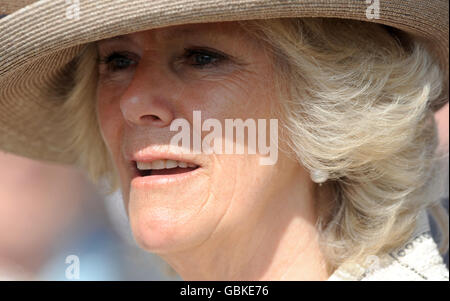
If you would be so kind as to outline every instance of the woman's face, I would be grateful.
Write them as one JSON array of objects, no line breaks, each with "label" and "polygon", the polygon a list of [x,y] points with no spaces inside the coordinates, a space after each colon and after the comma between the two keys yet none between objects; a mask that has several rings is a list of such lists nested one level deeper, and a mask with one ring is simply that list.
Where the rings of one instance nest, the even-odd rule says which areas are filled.
[{"label": "woman's face", "polygon": [[[300,190],[311,191],[309,176],[298,164],[280,153],[274,165],[261,165],[259,159],[264,156],[259,154],[248,154],[246,145],[244,154],[182,154],[179,147],[170,147],[170,138],[180,131],[170,131],[170,125],[175,119],[182,118],[189,122],[192,134],[193,111],[200,111],[202,122],[210,118],[217,119],[225,130],[225,119],[254,120],[276,118],[270,110],[277,101],[273,84],[273,72],[270,55],[263,47],[240,30],[237,23],[216,23],[175,26],[135,33],[102,41],[97,44],[100,58],[97,97],[98,117],[103,137],[110,151],[120,178],[124,200],[133,232],[138,243],[147,250],[158,253],[174,252],[198,246],[208,241],[228,235],[231,230],[264,222],[265,210],[269,204],[282,200],[285,195]],[[210,132],[205,130],[199,133],[203,139]],[[138,165],[142,168],[151,170],[139,171]]]}]

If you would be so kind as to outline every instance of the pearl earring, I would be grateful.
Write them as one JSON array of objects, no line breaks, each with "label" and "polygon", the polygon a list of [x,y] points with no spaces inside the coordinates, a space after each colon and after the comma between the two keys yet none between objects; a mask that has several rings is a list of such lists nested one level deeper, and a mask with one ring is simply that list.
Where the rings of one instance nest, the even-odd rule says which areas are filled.
[{"label": "pearl earring", "polygon": [[310,176],[313,182],[320,184],[321,184],[327,181],[328,177],[329,177],[329,173],[325,171],[321,170],[312,170],[310,174]]}]

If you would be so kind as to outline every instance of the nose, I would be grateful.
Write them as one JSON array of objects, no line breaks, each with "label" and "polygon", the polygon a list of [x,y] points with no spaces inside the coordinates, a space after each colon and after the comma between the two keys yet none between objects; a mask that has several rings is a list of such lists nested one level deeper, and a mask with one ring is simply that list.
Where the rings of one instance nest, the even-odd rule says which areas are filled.
[{"label": "nose", "polygon": [[127,89],[120,99],[120,108],[124,118],[130,126],[153,126],[162,128],[170,125],[174,118],[174,114],[171,107],[173,103],[173,83],[170,79],[164,72],[160,72],[154,68],[148,68],[145,66],[139,66],[136,70],[134,76]]}]

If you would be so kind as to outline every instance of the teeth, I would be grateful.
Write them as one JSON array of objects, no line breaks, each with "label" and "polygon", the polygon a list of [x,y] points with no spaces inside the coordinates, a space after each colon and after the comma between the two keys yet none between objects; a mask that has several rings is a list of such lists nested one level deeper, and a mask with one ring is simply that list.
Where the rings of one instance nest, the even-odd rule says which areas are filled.
[{"label": "teeth", "polygon": [[152,163],[144,162],[137,162],[137,168],[140,170],[147,170],[152,169]]},{"label": "teeth", "polygon": [[187,163],[185,162],[181,162],[177,161],[177,163],[178,167],[182,168],[186,168],[187,167]]},{"label": "teeth", "polygon": [[171,160],[166,160],[165,164],[165,168],[169,169],[174,168],[176,168],[178,165],[177,161]]},{"label": "teeth", "polygon": [[178,167],[182,168],[191,167],[196,167],[197,165],[189,163],[179,161],[171,160],[156,160],[152,162],[137,162],[137,168],[140,170],[148,170],[152,169],[156,170],[165,169],[169,169]]},{"label": "teeth", "polygon": [[152,162],[151,161],[152,167],[152,169],[158,170],[166,168],[165,167],[165,161],[163,160],[157,160]]}]

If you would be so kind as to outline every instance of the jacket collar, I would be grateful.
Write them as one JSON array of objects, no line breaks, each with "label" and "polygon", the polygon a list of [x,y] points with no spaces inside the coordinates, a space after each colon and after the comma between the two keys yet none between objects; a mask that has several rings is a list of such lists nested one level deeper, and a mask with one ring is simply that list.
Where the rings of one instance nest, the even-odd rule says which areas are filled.
[{"label": "jacket collar", "polygon": [[368,256],[364,266],[360,264],[350,263],[344,264],[337,269],[328,279],[329,281],[350,280],[350,281],[365,280],[449,280],[449,273],[438,250],[438,248],[431,235],[428,217],[425,209],[419,216],[415,230],[408,241],[401,246],[385,254],[378,256]]}]

